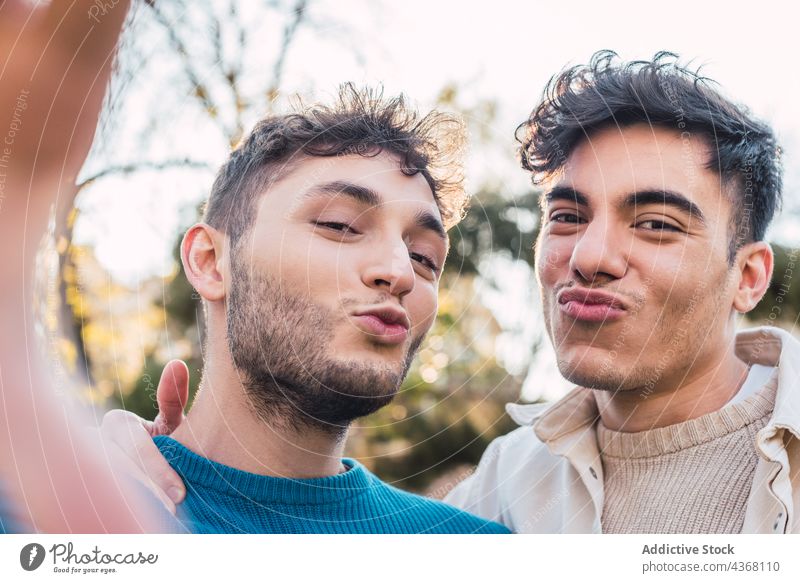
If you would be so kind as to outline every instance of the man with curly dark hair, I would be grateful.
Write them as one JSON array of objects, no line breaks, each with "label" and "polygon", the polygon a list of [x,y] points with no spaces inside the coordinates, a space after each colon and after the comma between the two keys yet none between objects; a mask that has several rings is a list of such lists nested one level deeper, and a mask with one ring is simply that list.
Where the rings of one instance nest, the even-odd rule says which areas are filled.
[{"label": "man with curly dark hair", "polygon": [[491,444],[475,474],[456,488],[447,501],[523,532],[691,533],[800,532],[800,343],[788,333],[770,326],[736,333],[736,316],[752,310],[765,294],[772,275],[773,256],[764,234],[780,202],[782,177],[778,146],[770,128],[727,98],[711,82],[678,62],[675,55],[660,52],[652,61],[621,62],[613,52],[597,52],[589,64],[569,68],[551,80],[541,103],[518,129],[522,164],[541,188],[542,225],[536,248],[536,270],[541,289],[545,325],[556,352],[560,373],[578,387],[550,407],[510,405],[509,412],[523,427]]}]

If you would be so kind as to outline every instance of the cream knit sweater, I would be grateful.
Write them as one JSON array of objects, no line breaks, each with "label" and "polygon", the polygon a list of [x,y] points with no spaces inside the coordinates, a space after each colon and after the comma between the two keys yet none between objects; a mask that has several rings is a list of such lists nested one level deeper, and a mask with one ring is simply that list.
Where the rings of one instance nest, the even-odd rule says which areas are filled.
[{"label": "cream knit sweater", "polygon": [[605,494],[602,521],[603,533],[739,533],[741,529],[758,457],[754,445],[757,432],[767,424],[772,411],[777,384],[774,378],[755,394],[738,403],[727,405],[720,410],[679,424],[636,433],[626,433],[609,430],[598,421],[597,434],[605,476],[604,488]]}]

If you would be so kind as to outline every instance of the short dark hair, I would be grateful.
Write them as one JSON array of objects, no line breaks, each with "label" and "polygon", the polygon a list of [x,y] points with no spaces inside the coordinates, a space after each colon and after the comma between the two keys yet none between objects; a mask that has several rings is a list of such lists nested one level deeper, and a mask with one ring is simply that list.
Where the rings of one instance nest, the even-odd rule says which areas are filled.
[{"label": "short dark hair", "polygon": [[544,92],[542,102],[517,129],[516,135],[523,168],[532,172],[534,185],[562,168],[575,146],[594,131],[612,125],[622,127],[638,123],[646,123],[698,134],[707,140],[713,152],[706,166],[720,174],[724,184],[733,186],[734,200],[730,260],[744,243],[763,239],[767,228],[781,202],[782,178],[781,152],[773,133],[768,125],[754,118],[746,108],[725,98],[709,79],[701,75],[699,69],[693,70],[679,64],[677,54],[659,51],[651,61],[622,62],[613,51],[603,50],[595,53],[588,64],[567,68],[550,80]]},{"label": "short dark hair", "polygon": [[291,113],[269,116],[258,122],[252,131],[234,150],[217,174],[204,213],[204,221],[229,235],[233,245],[252,226],[255,216],[256,201],[267,185],[283,176],[294,158],[307,156],[328,157],[351,154],[374,156],[384,152],[394,155],[399,159],[401,170],[407,175],[421,174],[430,186],[446,227],[451,227],[463,218],[468,198],[464,191],[462,157],[465,140],[464,125],[458,117],[435,110],[422,117],[407,104],[403,95],[384,99],[382,89],[358,88],[349,82],[340,86],[337,97],[331,105],[316,103],[306,106],[300,101]]}]

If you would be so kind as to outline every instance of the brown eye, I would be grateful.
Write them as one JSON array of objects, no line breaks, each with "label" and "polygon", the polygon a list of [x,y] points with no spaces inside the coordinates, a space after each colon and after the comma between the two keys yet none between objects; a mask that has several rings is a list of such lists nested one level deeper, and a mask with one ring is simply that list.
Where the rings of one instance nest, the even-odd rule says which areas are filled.
[{"label": "brown eye", "polygon": [[640,222],[637,225],[645,228],[649,230],[657,231],[680,232],[682,230],[669,223],[662,221],[653,219]]},{"label": "brown eye", "polygon": [[439,271],[439,268],[434,261],[430,258],[422,254],[414,252],[412,252],[408,255],[412,258],[411,259],[423,265],[429,269],[437,275]]},{"label": "brown eye", "polygon": [[340,232],[344,234],[358,234],[358,232],[349,225],[345,223],[335,222],[326,222],[314,222],[315,226],[320,227],[331,230]]},{"label": "brown eye", "polygon": [[578,215],[571,213],[560,213],[552,215],[551,214],[550,221],[553,222],[568,224],[579,224],[582,219]]}]

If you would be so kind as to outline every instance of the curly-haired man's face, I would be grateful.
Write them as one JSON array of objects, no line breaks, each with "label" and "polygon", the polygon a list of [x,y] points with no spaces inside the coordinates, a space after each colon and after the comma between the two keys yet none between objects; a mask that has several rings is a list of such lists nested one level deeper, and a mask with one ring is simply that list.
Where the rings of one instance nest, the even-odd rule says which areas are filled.
[{"label": "curly-haired man's face", "polygon": [[541,286],[546,325],[555,349],[562,375],[576,384],[607,390],[655,389],[678,386],[692,379],[696,363],[706,363],[725,351],[733,322],[731,316],[736,285],[728,259],[732,205],[718,174],[706,168],[709,147],[704,139],[664,128],[640,124],[624,128],[610,127],[592,133],[572,151],[562,171],[547,183],[543,197],[543,223],[537,247],[537,273]]},{"label": "curly-haired man's face", "polygon": [[253,228],[230,253],[230,287],[227,297],[227,333],[231,355],[254,405],[265,414],[335,429],[386,404],[395,395],[417,348],[436,317],[439,274],[447,252],[447,240],[431,189],[422,175],[406,176],[395,158],[383,154],[371,157],[355,155],[301,159],[287,175],[261,195]]}]

